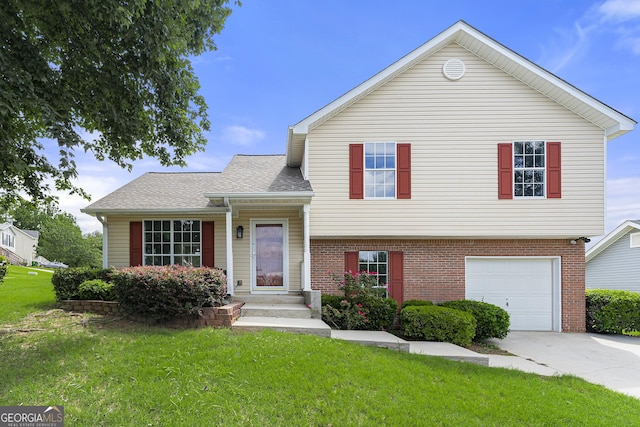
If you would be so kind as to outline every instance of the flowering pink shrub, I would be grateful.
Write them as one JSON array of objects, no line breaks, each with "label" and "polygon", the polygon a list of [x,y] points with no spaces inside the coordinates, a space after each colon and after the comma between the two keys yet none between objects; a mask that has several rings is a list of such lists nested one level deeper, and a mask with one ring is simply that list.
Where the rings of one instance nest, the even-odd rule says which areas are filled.
[{"label": "flowering pink shrub", "polygon": [[332,273],[333,280],[338,284],[338,288],[343,291],[344,296],[322,295],[322,319],[333,328],[337,329],[358,330],[379,330],[387,328],[393,323],[397,309],[397,304],[395,300],[385,297],[386,289],[377,287],[377,280],[375,274],[366,272],[356,273],[349,271],[340,276]]},{"label": "flowering pink shrub", "polygon": [[220,306],[226,293],[226,277],[221,270],[206,268],[196,268],[185,266],[171,265],[173,266],[146,266],[126,268],[118,270],[111,275],[111,279],[114,284],[114,292],[116,299],[126,311],[132,314],[151,318],[157,320],[169,320],[177,317],[198,316],[202,314],[202,308],[209,306]]}]

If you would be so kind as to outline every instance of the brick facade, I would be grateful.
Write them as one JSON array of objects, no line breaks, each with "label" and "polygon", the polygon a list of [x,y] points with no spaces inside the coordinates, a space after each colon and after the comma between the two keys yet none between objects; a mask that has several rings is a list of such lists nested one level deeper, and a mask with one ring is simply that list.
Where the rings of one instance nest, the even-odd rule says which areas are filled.
[{"label": "brick facade", "polygon": [[465,256],[561,256],[561,279],[562,331],[567,332],[585,332],[585,262],[584,247],[582,243],[572,245],[568,239],[456,240],[409,240],[387,239],[363,240],[318,240],[311,240],[311,288],[326,293],[337,293],[336,284],[332,281],[330,272],[342,272],[344,268],[344,253],[351,251],[373,250],[400,251],[404,253],[404,300],[421,299],[437,302],[465,298]]}]

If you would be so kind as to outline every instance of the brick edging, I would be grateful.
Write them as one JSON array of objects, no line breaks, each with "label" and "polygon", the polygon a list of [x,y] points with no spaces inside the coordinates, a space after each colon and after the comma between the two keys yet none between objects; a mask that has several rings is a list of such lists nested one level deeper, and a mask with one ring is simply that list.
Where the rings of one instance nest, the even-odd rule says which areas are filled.
[{"label": "brick edging", "polygon": [[[202,316],[195,318],[189,318],[177,319],[166,322],[159,323],[160,325],[170,327],[198,328],[205,327],[230,327],[240,315],[243,302],[237,301],[218,307],[204,307]],[[118,302],[111,301],[91,300],[65,300],[60,302],[62,308],[67,311],[84,312],[90,312],[103,315],[129,317],[125,312]],[[142,318],[135,318],[135,320],[139,320],[147,323],[151,323],[150,319]]]}]

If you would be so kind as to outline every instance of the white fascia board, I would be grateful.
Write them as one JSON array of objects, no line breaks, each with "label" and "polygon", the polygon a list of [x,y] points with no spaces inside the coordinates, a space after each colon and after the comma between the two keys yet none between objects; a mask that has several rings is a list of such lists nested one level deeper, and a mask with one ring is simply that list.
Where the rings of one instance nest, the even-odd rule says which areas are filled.
[{"label": "white fascia board", "polygon": [[267,193],[263,192],[255,193],[205,193],[205,197],[210,199],[217,198],[228,198],[231,202],[235,199],[281,199],[304,198],[311,198],[316,194],[312,191],[300,191],[298,192],[275,192]]},{"label": "white fascia board", "polygon": [[640,225],[632,221],[627,220],[607,235],[592,247],[586,251],[585,256],[585,262],[588,262],[596,256],[629,232],[634,229],[640,230]]},{"label": "white fascia board", "polygon": [[164,215],[188,215],[211,214],[223,214],[226,208],[222,207],[210,207],[206,208],[186,209],[107,209],[81,209],[80,211],[87,214],[95,216],[100,215],[107,216],[112,214],[148,215],[146,214],[157,215],[155,214]]}]

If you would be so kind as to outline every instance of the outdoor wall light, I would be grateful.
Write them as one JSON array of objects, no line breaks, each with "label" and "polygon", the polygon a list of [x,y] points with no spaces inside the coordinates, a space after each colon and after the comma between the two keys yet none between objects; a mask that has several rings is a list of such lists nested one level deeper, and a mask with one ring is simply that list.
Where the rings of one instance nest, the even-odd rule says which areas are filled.
[{"label": "outdoor wall light", "polygon": [[243,239],[243,234],[244,230],[243,226],[238,226],[236,230],[236,238],[239,239]]},{"label": "outdoor wall light", "polygon": [[589,243],[591,240],[589,238],[585,237],[579,237],[579,238],[572,240],[569,242],[573,245],[577,244],[577,242],[581,240],[585,243]]}]

